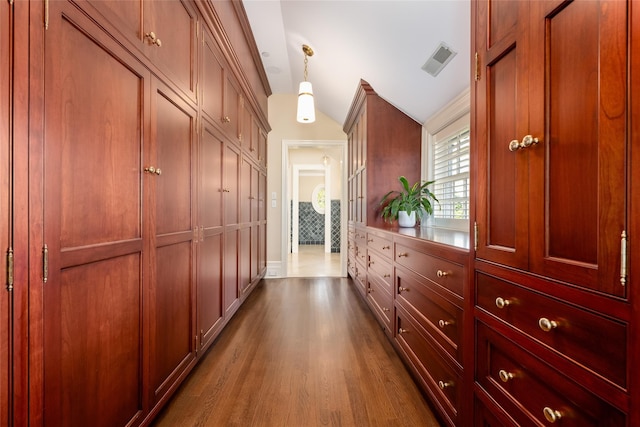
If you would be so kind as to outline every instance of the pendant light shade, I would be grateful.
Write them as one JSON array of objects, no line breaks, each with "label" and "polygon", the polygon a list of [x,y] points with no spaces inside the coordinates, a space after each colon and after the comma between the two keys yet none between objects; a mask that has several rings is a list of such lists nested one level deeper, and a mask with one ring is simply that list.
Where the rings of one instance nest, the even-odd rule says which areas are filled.
[{"label": "pendant light shade", "polygon": [[313,55],[313,51],[308,45],[303,45],[302,48],[304,55],[304,81],[300,83],[299,88],[296,120],[301,123],[313,123],[315,120],[315,112],[313,92],[311,83],[307,81],[307,73],[308,57]]},{"label": "pendant light shade", "polygon": [[315,121],[315,113],[313,92],[311,83],[306,81],[302,81],[299,86],[298,102],[297,107],[297,121],[301,123],[311,123]]}]

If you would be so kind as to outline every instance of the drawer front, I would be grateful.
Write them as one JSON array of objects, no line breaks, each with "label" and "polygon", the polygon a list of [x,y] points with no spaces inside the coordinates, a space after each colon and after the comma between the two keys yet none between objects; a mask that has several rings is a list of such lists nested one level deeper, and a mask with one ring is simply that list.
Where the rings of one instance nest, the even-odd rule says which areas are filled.
[{"label": "drawer front", "polygon": [[443,297],[438,291],[438,287],[430,282],[400,268],[396,268],[397,287],[396,302],[404,307],[434,340],[461,364],[462,352],[461,348],[462,336],[462,309]]},{"label": "drawer front", "polygon": [[389,293],[392,294],[393,284],[393,267],[391,263],[381,256],[374,252],[368,249],[368,272],[376,274],[386,285]]},{"label": "drawer front", "polygon": [[367,264],[367,254],[366,245],[359,243],[355,242],[355,256],[357,260],[361,263],[366,266]]},{"label": "drawer front", "polygon": [[[482,273],[476,273],[476,304],[484,310],[496,316],[520,330],[596,373],[623,387],[626,385],[627,324],[611,319],[563,302],[528,290],[522,287]],[[615,343],[615,345],[606,345],[606,343]]]},{"label": "drawer front", "polygon": [[501,334],[482,323],[477,322],[477,365],[476,380],[489,395],[520,425],[547,425],[554,422],[567,427],[625,426],[625,415],[618,410],[568,379],[548,365],[521,348],[513,344]]},{"label": "drawer front", "polygon": [[354,274],[353,279],[356,284],[358,289],[363,296],[366,295],[366,283],[367,278],[366,269],[364,269],[360,263],[356,260],[354,268]]},{"label": "drawer front", "polygon": [[426,383],[429,392],[436,401],[436,405],[453,424],[457,424],[457,417],[461,400],[462,386],[462,379],[460,373],[449,365],[427,339],[419,332],[419,328],[408,314],[400,308],[396,310],[396,341],[418,372],[417,373]]},{"label": "drawer front", "polygon": [[390,331],[392,330],[393,312],[393,298],[386,288],[386,285],[380,284],[378,279],[374,279],[369,274],[366,279],[368,279],[367,300],[374,310],[375,313],[382,322],[385,327]]},{"label": "drawer front", "polygon": [[368,248],[372,249],[376,251],[383,256],[390,260],[392,259],[393,245],[391,240],[372,233],[368,233],[367,238],[367,242]]},{"label": "drawer front", "polygon": [[464,277],[464,270],[462,265],[456,264],[441,258],[431,256],[411,248],[395,243],[395,261],[399,264],[427,278],[453,292],[462,297]]}]

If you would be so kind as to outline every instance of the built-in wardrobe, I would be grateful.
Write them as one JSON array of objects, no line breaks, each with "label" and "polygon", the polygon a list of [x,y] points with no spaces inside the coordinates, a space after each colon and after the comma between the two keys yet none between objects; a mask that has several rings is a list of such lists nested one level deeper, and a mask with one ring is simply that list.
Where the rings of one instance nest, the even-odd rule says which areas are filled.
[{"label": "built-in wardrobe", "polygon": [[4,285],[0,306],[0,426],[147,426],[266,272],[266,172],[267,98],[270,92],[241,1],[4,1],[0,2],[0,238],[4,261],[0,265]]}]

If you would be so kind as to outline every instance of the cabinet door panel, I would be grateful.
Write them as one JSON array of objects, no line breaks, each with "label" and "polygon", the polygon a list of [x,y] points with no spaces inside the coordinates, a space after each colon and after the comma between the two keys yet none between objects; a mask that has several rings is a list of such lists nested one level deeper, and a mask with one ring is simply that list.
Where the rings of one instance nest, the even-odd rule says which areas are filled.
[{"label": "cabinet door panel", "polygon": [[[92,425],[105,426],[124,426],[140,415],[144,405],[142,379],[142,289],[144,256],[142,241],[141,164],[144,93],[149,77],[145,70],[67,2],[52,2],[44,52],[44,175],[33,172],[44,184],[44,237],[48,253],[48,279],[43,287],[43,334],[44,418],[50,426]],[[38,366],[33,366],[34,378],[38,376]],[[34,393],[39,384],[33,381]]]},{"label": "cabinet door panel", "polygon": [[[168,74],[169,78],[195,101],[196,71],[196,27],[197,15],[188,3],[183,1],[144,1],[144,42],[149,46],[146,50],[157,65]],[[160,45],[154,44],[146,35],[153,32],[160,41]]]},{"label": "cabinet door panel", "polygon": [[226,145],[224,150],[223,163],[223,190],[224,198],[223,202],[224,208],[224,221],[226,225],[239,223],[239,216],[238,212],[239,206],[239,193],[240,187],[239,182],[240,176],[239,176],[241,156],[237,150],[230,145]]},{"label": "cabinet door panel", "polygon": [[193,248],[194,231],[193,220],[194,205],[193,200],[193,171],[195,143],[195,112],[171,91],[156,80],[152,88],[151,120],[153,149],[148,162],[160,170],[161,174],[145,173],[145,179],[155,191],[150,192],[156,199],[148,204],[155,207],[154,251],[153,278],[150,288],[151,298],[151,377],[154,402],[162,397],[195,357],[194,333],[192,317],[194,261]]},{"label": "cabinet door panel", "polygon": [[527,133],[527,109],[526,74],[528,67],[525,58],[527,24],[516,24],[513,17],[526,16],[526,4],[522,2],[511,2],[491,1],[489,5],[483,2],[478,3],[479,34],[477,38],[481,78],[477,85],[476,113],[477,129],[477,161],[480,166],[477,172],[477,222],[478,228],[477,257],[523,268],[527,267],[528,248],[527,159],[524,153],[508,151],[510,141],[519,139]]},{"label": "cabinet door panel", "polygon": [[[9,203],[9,197],[11,177],[9,171],[11,170],[9,156],[12,144],[11,130],[12,117],[11,113],[12,109],[11,93],[12,81],[12,69],[10,63],[12,48],[12,25],[0,25],[0,32],[0,248],[11,248],[9,223],[12,207]],[[7,426],[9,422],[9,410],[12,393],[9,384],[10,372],[13,364],[9,338],[9,333],[11,326],[10,297],[9,293],[3,293],[0,301],[0,426]],[[0,22],[4,23],[11,22],[11,10],[8,3],[4,2],[0,5]],[[6,263],[0,263],[0,277],[7,277]]]},{"label": "cabinet door panel", "polygon": [[627,3],[618,1],[535,4],[531,13],[535,23],[532,38],[532,58],[538,58],[541,65],[545,59],[547,73],[532,73],[531,130],[543,141],[529,150],[531,165],[531,203],[532,243],[531,271],[623,297],[625,289],[620,282],[620,238],[625,226],[626,147],[627,21]]},{"label": "cabinet door panel", "polygon": [[241,163],[240,188],[240,223],[248,223],[251,221],[252,203],[251,183],[252,179],[252,164],[243,156]]},{"label": "cabinet door panel", "polygon": [[223,276],[224,292],[223,290],[224,300],[225,316],[231,316],[238,307],[239,299],[239,265],[238,261],[239,251],[239,231],[237,230],[226,231],[224,235]]},{"label": "cabinet door panel", "polygon": [[212,341],[218,328],[217,327],[223,318],[222,295],[222,233],[211,235],[205,235],[203,240],[200,245],[200,262],[198,282],[198,322],[200,330],[200,344],[201,348],[206,348]]},{"label": "cabinet door panel", "polygon": [[223,115],[224,84],[225,86],[224,73],[225,63],[222,55],[214,39],[207,29],[204,30],[204,44],[202,62],[202,113],[214,123],[218,125],[222,123]]}]

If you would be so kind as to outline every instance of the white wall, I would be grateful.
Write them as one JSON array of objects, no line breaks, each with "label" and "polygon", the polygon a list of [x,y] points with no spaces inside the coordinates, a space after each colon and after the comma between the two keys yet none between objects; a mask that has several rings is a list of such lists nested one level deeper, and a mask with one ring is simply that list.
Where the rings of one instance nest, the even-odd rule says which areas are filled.
[{"label": "white wall", "polygon": [[[281,194],[282,188],[282,140],[289,140],[310,141],[314,140],[333,141],[347,141],[347,135],[342,131],[342,126],[316,109],[316,122],[309,124],[301,124],[296,122],[297,94],[272,94],[268,99],[269,121],[272,129],[268,136],[267,179],[267,195],[269,200],[267,214],[267,257],[268,277],[274,272],[279,272],[282,262],[281,250],[283,239],[286,239],[287,231],[282,229],[282,218],[284,211],[283,201],[287,196]],[[271,200],[272,193],[276,193],[276,208],[272,207]]]}]

